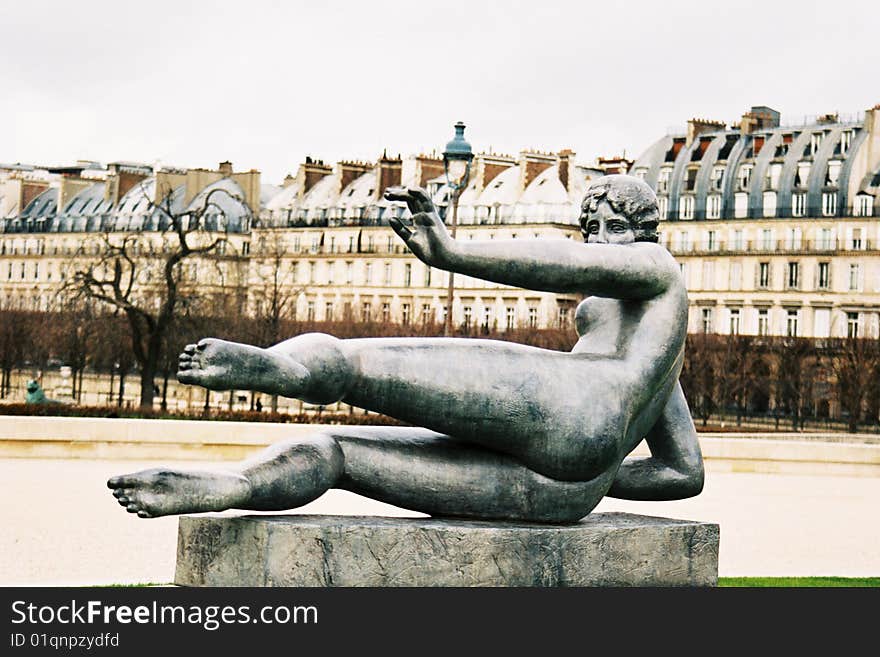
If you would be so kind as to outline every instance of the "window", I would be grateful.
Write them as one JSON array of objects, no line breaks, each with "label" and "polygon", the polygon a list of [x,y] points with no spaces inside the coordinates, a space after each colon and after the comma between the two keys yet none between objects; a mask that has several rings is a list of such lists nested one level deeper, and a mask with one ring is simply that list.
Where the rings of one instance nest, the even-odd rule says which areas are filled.
[{"label": "window", "polygon": [[507,330],[511,330],[515,328],[515,308],[508,305],[505,309],[505,313],[506,323],[505,325]]},{"label": "window", "polygon": [[741,290],[742,274],[742,264],[739,262],[732,262],[730,265],[730,290]]},{"label": "window", "polygon": [[668,211],[668,197],[664,196],[658,196],[658,210],[659,216],[661,221],[667,219]]},{"label": "window", "polygon": [[769,191],[763,193],[763,215],[766,217],[775,217],[777,213],[777,197],[776,192]]},{"label": "window", "polygon": [[768,309],[758,309],[758,322],[757,331],[759,336],[765,336],[769,335],[769,313]]},{"label": "window", "polygon": [[301,238],[299,235],[295,235],[293,239],[293,250],[295,253],[299,253],[301,249]]},{"label": "window", "polygon": [[663,193],[668,191],[669,181],[671,176],[672,170],[670,167],[665,167],[660,170],[657,186],[657,193]]},{"label": "window", "polygon": [[849,267],[849,291],[859,291],[860,275],[860,265],[856,263],[852,263]]},{"label": "window", "polygon": [[381,317],[383,323],[388,323],[390,319],[390,304],[387,302],[383,302],[381,308]]},{"label": "window", "polygon": [[826,338],[830,336],[830,309],[826,308],[817,308],[814,313],[814,320],[813,335],[817,338]]},{"label": "window", "polygon": [[837,186],[843,162],[840,160],[833,160],[828,162],[824,184],[827,186]]},{"label": "window", "polygon": [[689,232],[685,231],[680,234],[680,251],[690,251],[691,249],[690,235]]},{"label": "window", "polygon": [[792,289],[797,289],[799,286],[799,262],[789,262],[787,269],[787,288]]},{"label": "window", "polygon": [[847,338],[859,338],[859,314],[855,312],[846,312],[847,322]]},{"label": "window", "polygon": [[732,249],[738,251],[743,250],[744,246],[743,231],[740,229],[735,229],[732,234]]},{"label": "window", "polygon": [[715,289],[715,262],[711,260],[703,262],[703,271],[702,289],[707,290],[711,290]]},{"label": "window", "polygon": [[824,133],[815,133],[811,135],[810,150],[810,155],[815,155],[819,149],[822,143],[824,137]]},{"label": "window", "polygon": [[345,263],[345,280],[347,285],[351,285],[353,281],[353,262],[349,261]]},{"label": "window", "polygon": [[761,241],[760,246],[761,250],[773,250],[773,234],[772,229],[762,229],[761,234]]},{"label": "window", "polygon": [[392,267],[391,263],[385,263],[384,268],[384,284],[390,287],[392,279]]},{"label": "window", "polygon": [[315,305],[314,301],[307,301],[307,320],[311,322],[315,320]]},{"label": "window", "polygon": [[839,148],[839,152],[842,154],[846,154],[850,147],[852,141],[853,131],[851,130],[846,130],[841,133]]},{"label": "window", "polygon": [[365,284],[370,285],[372,282],[372,268],[373,266],[371,262],[367,262],[365,265]]},{"label": "window", "polygon": [[749,185],[751,176],[752,169],[752,165],[742,165],[739,170],[738,183],[740,190],[748,190]]},{"label": "window", "polygon": [[798,320],[799,310],[792,309],[787,311],[786,330],[786,335],[789,337],[798,337]]},{"label": "window", "polygon": [[822,208],[823,216],[835,216],[837,208],[837,192],[825,192],[822,196]]},{"label": "window", "polygon": [[734,195],[734,214],[735,218],[745,218],[748,214],[748,194],[744,193],[738,193]]},{"label": "window", "polygon": [[558,315],[557,319],[559,327],[568,327],[570,320],[570,308],[567,306],[560,306],[558,309]]},{"label": "window", "polygon": [[366,322],[371,321],[372,317],[372,311],[370,302],[363,302],[362,305],[362,312],[361,310],[362,321]]},{"label": "window", "polygon": [[729,331],[730,335],[739,335],[740,331],[740,319],[741,311],[738,309],[730,309],[729,314]]},{"label": "window", "polygon": [[412,265],[409,263],[405,263],[404,270],[404,287],[411,287],[412,277]]},{"label": "window", "polygon": [[806,207],[806,193],[797,193],[792,195],[792,215],[795,217],[801,217],[805,215]]},{"label": "window", "polygon": [[830,262],[819,262],[818,264],[817,289],[828,289],[830,282]]},{"label": "window", "polygon": [[827,250],[833,248],[832,234],[832,230],[829,228],[821,228],[819,235],[818,243],[817,245],[819,249]]},{"label": "window", "polygon": [[693,219],[694,213],[694,196],[682,196],[680,200],[681,204],[680,218],[683,220]]},{"label": "window", "polygon": [[401,306],[401,323],[404,325],[408,325],[410,322],[410,303],[403,303]]},{"label": "window", "polygon": [[802,228],[788,228],[786,234],[786,249],[791,250],[801,250]]},{"label": "window", "polygon": [[37,280],[39,279],[39,263],[37,262],[35,263],[34,264],[34,279]]},{"label": "window", "polygon": [[433,323],[433,310],[430,304],[423,304],[421,307],[421,323],[426,324]]},{"label": "window", "polygon": [[712,328],[713,310],[710,308],[703,308],[701,312],[701,326],[703,334],[707,334],[712,332]]},{"label": "window", "polygon": [[328,261],[327,266],[327,284],[333,285],[336,265],[336,261]]},{"label": "window", "polygon": [[529,328],[537,328],[538,313],[538,309],[535,307],[528,307],[528,324]]},{"label": "window", "polygon": [[320,246],[320,236],[313,236],[312,239],[310,250],[313,253],[318,253]]},{"label": "window", "polygon": [[355,241],[354,243],[355,238],[352,234],[348,239],[348,253],[350,253],[354,252],[355,248]]},{"label": "window", "polygon": [[720,218],[721,208],[721,196],[716,194],[708,196],[707,219],[716,219]]},{"label": "window", "polygon": [[425,268],[424,283],[424,287],[431,287],[431,271],[432,273],[431,267],[426,265]]},{"label": "window", "polygon": [[308,283],[315,283],[315,278],[316,264],[314,261],[309,261],[309,278]]},{"label": "window", "polygon": [[492,326],[492,309],[487,306],[483,308],[483,328],[488,331]]},{"label": "window", "polygon": [[852,235],[850,241],[850,250],[858,250],[862,249],[862,232],[861,228],[852,228]]},{"label": "window", "polygon": [[723,166],[717,166],[713,168],[711,176],[711,186],[713,190],[717,191],[721,191],[722,189],[723,178],[725,169]]},{"label": "window", "polygon": [[761,262],[758,266],[758,287],[764,289],[769,288],[770,282],[770,262]]},{"label": "window", "polygon": [[329,253],[334,253],[336,252],[335,241],[336,240],[335,236],[331,236],[330,239]]},{"label": "window", "polygon": [[473,311],[471,306],[463,306],[463,325],[466,330],[469,330],[471,326],[472,320]]},{"label": "window", "polygon": [[332,321],[334,318],[334,313],[333,302],[326,302],[325,307],[325,321]]},{"label": "window", "polygon": [[707,249],[710,251],[716,251],[718,247],[717,236],[717,231],[711,230],[707,234]]},{"label": "window", "polygon": [[859,194],[856,198],[856,202],[854,205],[854,216],[872,216],[873,212],[873,197],[866,194]]}]

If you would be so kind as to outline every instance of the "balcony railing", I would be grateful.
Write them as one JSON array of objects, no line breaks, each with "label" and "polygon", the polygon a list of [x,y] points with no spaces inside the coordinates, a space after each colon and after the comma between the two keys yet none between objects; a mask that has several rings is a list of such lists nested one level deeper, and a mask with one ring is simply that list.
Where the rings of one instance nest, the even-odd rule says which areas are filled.
[{"label": "balcony railing", "polygon": [[874,240],[861,240],[857,242],[844,242],[821,240],[816,241],[808,240],[795,241],[783,240],[749,240],[741,242],[718,241],[713,243],[707,241],[695,242],[688,245],[678,244],[674,242],[668,245],[670,252],[677,255],[723,255],[790,254],[795,255],[828,254],[846,252],[851,253],[874,252],[880,250],[880,244]]}]

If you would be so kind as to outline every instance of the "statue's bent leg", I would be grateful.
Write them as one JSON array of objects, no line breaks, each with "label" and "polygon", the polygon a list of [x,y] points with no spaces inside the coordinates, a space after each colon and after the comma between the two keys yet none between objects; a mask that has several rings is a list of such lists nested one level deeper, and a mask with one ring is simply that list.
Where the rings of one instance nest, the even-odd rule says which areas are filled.
[{"label": "statue's bent leg", "polygon": [[286,441],[272,446],[248,460],[219,472],[155,469],[113,478],[108,483],[123,506],[142,517],[224,510],[231,508],[266,511],[297,508],[315,499],[331,487],[341,488],[378,500],[431,515],[547,522],[572,522],[584,516],[596,505],[613,481],[613,470],[589,482],[560,482],[531,471],[512,457],[424,429],[397,427],[330,427],[310,437]]}]

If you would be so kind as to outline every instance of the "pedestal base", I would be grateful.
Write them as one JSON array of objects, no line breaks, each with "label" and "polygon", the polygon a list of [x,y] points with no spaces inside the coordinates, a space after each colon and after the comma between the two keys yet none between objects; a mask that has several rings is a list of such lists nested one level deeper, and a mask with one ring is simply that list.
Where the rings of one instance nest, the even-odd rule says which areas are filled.
[{"label": "pedestal base", "polygon": [[719,527],[715,524],[615,513],[590,515],[575,525],[546,525],[457,520],[292,515],[227,517],[207,516],[180,517],[175,584],[187,586],[301,586],[305,587],[358,586],[386,587],[391,586],[714,586],[717,582]]}]

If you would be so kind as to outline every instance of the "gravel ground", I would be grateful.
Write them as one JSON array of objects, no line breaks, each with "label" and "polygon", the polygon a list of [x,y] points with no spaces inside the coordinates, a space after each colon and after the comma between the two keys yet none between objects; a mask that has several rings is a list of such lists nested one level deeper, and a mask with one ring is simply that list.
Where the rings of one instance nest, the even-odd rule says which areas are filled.
[{"label": "gravel ground", "polygon": [[[146,582],[168,583],[173,579],[177,518],[142,520],[124,512],[103,484],[110,475],[156,466],[156,462],[72,460],[0,459],[0,479],[4,500],[0,512],[0,585],[86,585]],[[628,502],[606,498],[596,511],[619,511],[714,522],[721,525],[720,576],[880,576],[880,514],[876,511],[880,493],[880,478],[860,478],[708,472],[705,491],[697,498],[675,502]],[[332,491],[298,512],[349,515],[419,515],[341,491]],[[204,468],[205,462],[165,464]]]}]

